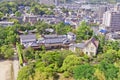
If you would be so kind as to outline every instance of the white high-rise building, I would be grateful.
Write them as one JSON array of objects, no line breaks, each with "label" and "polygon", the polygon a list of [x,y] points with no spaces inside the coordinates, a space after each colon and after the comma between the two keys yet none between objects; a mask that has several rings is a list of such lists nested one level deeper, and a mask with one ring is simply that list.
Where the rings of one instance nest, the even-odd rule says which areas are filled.
[{"label": "white high-rise building", "polygon": [[103,27],[109,31],[115,31],[120,30],[120,12],[116,11],[106,11],[103,15],[103,20],[102,24],[105,26]]}]

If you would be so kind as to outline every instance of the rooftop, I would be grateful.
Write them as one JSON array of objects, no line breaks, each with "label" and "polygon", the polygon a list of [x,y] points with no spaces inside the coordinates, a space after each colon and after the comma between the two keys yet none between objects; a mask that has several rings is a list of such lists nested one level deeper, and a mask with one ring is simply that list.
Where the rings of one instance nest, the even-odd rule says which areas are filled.
[{"label": "rooftop", "polygon": [[36,35],[34,34],[29,34],[25,35],[20,35],[20,39],[24,40],[35,39],[36,39]]}]

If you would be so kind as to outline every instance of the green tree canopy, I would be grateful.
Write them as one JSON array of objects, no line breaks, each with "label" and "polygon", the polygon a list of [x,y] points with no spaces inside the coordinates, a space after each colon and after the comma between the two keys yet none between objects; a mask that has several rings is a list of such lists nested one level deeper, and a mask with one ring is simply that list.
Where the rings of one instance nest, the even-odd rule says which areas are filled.
[{"label": "green tree canopy", "polygon": [[91,29],[87,24],[86,22],[82,22],[80,26],[78,28],[76,32],[77,36],[77,40],[79,41],[82,40],[86,40],[90,38],[91,38],[92,34],[93,36],[93,31]]},{"label": "green tree canopy", "polygon": [[13,57],[14,53],[14,50],[8,45],[3,45],[0,49],[0,53],[3,57],[8,59]]},{"label": "green tree canopy", "polygon": [[74,77],[76,80],[80,80],[84,79],[88,80],[86,79],[91,80],[95,80],[94,71],[95,73],[94,67],[88,64],[84,64],[80,65],[75,68],[74,69]]},{"label": "green tree canopy", "polygon": [[75,66],[80,65],[82,62],[81,58],[76,56],[77,55],[71,55],[67,56],[63,62],[61,69],[62,71],[66,71],[70,73],[73,73],[73,68],[74,70]]},{"label": "green tree canopy", "polygon": [[0,14],[0,20],[4,15],[1,11]]},{"label": "green tree canopy", "polygon": [[98,69],[102,71],[102,73],[103,71],[106,79],[107,80],[111,80],[118,79],[118,75],[119,69],[112,64],[110,63],[108,63],[104,61],[102,62],[98,65]]}]

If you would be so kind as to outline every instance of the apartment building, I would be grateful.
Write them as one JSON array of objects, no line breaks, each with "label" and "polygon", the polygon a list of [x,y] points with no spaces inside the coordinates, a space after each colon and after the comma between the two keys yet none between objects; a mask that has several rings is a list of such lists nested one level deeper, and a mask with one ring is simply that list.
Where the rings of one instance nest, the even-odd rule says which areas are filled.
[{"label": "apartment building", "polygon": [[106,11],[103,15],[103,20],[102,24],[106,30],[107,29],[109,31],[119,31],[120,29],[120,12],[118,11]]}]

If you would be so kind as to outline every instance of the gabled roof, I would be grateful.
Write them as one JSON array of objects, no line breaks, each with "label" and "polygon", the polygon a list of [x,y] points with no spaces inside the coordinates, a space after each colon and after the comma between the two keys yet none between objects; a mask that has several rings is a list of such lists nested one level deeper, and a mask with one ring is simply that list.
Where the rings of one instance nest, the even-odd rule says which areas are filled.
[{"label": "gabled roof", "polygon": [[71,44],[68,46],[72,46],[82,49],[85,47],[85,43],[78,43],[76,44]]},{"label": "gabled roof", "polygon": [[61,35],[53,34],[51,35],[44,35],[42,36],[46,39],[51,39],[51,38],[53,39],[56,38],[54,39],[59,38],[66,38],[66,35]]},{"label": "gabled roof", "polygon": [[100,41],[98,41],[93,37],[91,38],[87,41],[85,42],[85,46],[87,46],[90,42],[93,43],[96,48],[98,48],[99,42]]}]

